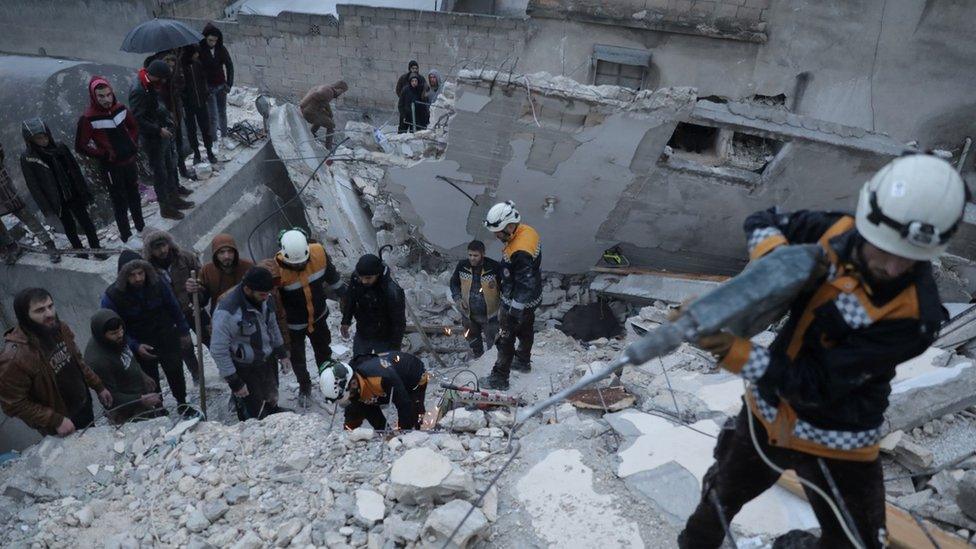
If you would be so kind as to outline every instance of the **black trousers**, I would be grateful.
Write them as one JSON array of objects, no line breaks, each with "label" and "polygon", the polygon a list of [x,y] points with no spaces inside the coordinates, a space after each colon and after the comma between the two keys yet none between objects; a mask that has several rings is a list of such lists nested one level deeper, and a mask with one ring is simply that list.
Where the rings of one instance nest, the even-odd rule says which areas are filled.
[{"label": "black trousers", "polygon": [[142,147],[146,154],[153,177],[153,186],[160,204],[170,204],[175,197],[179,183],[179,175],[177,169],[178,159],[173,139],[153,138],[142,138],[141,143]]},{"label": "black trousers", "polygon": [[153,353],[158,357],[154,360],[137,359],[143,371],[155,381],[161,389],[159,369],[161,367],[174,398],[178,404],[186,403],[186,383],[183,371],[181,348],[178,338],[174,335],[172,342],[162,343],[148,343],[155,348]]},{"label": "black trousers", "polygon": [[278,411],[277,405],[278,395],[276,369],[276,362],[273,358],[261,365],[253,367],[242,367],[235,370],[248,389],[248,396],[241,398],[235,397],[238,417],[242,421],[249,419],[262,419],[272,413]]},{"label": "black trousers", "polygon": [[[354,429],[360,426],[365,419],[375,430],[383,430],[387,428],[387,422],[381,404],[367,404],[357,401],[353,401],[345,408],[344,423],[346,428]],[[411,390],[410,395],[415,421],[409,425],[398,425],[399,429],[420,429],[426,411],[425,402],[427,383]]]},{"label": "black trousers", "polygon": [[203,141],[206,151],[212,152],[213,141],[209,118],[209,113],[206,105],[195,107],[185,104],[184,106],[187,138],[192,152],[194,156],[199,156],[199,141],[197,136],[198,128],[203,137]]},{"label": "black trousers", "polygon": [[[181,354],[183,362],[186,366],[194,382],[198,382],[199,370],[199,363],[197,357],[195,345],[185,348],[181,348]],[[204,334],[196,334],[209,349],[209,336],[211,329],[211,319],[206,309],[201,309],[201,330]],[[184,311],[184,315],[189,327],[195,332],[195,320],[191,309]]]},{"label": "black trousers", "polygon": [[487,318],[483,316],[470,315],[462,319],[466,332],[465,337],[476,359],[484,354],[486,345],[490,348],[495,343],[499,329],[498,317]]},{"label": "black trousers", "polygon": [[332,358],[331,341],[331,333],[326,322],[326,318],[322,317],[314,323],[314,332],[309,333],[307,329],[295,330],[289,329],[290,347],[290,358],[293,370],[300,386],[300,391],[304,393],[311,390],[311,379],[307,364],[305,342],[306,338],[310,339],[316,363],[313,371],[318,372],[317,366]]},{"label": "black trousers", "polygon": [[108,189],[112,203],[115,220],[123,242],[127,241],[132,235],[128,217],[131,212],[132,223],[137,231],[141,231],[145,227],[138,184],[138,168],[135,161],[125,165],[117,166],[108,166],[104,168]]},{"label": "black trousers", "polygon": [[[715,491],[726,519],[729,523],[742,507],[774,484],[780,476],[762,461],[751,441],[748,421],[753,420],[757,439],[764,453],[776,464],[785,469],[793,469],[801,477],[813,483],[833,498],[833,493],[819,466],[818,457],[793,450],[769,446],[765,428],[758,420],[750,417],[751,412],[744,406],[738,417],[728,421],[719,436],[714,452],[715,462],[704,477],[702,499],[677,540],[680,548],[718,548],[723,541],[725,533],[717,512],[708,495],[711,490]],[[864,462],[820,458],[824,461],[838,489],[863,541],[869,548],[882,547],[885,538],[885,496],[882,467],[879,460]],[[821,526],[820,548],[852,547],[829,507],[821,497],[805,488],[805,493]]]},{"label": "black trousers", "polygon": [[[534,342],[534,334],[535,308],[528,308],[524,310],[520,320],[514,322],[511,316],[507,314],[507,309],[503,308],[499,313],[500,325],[496,346],[498,352],[496,362],[492,370],[492,374],[508,380],[510,373],[512,361],[516,359],[525,364],[530,364],[532,346]],[[516,340],[518,344],[516,349]]]},{"label": "black trousers", "polygon": [[87,204],[81,201],[76,202],[71,202],[62,204],[60,219],[67,237],[73,248],[78,249],[83,247],[78,234],[77,225],[80,225],[86,236],[90,248],[99,248],[100,246],[96,229],[87,211]]}]

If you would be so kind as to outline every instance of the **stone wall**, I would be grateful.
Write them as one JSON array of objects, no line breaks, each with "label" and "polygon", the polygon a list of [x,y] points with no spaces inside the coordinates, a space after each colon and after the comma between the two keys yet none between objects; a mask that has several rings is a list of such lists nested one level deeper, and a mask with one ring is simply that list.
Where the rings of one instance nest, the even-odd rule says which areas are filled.
[{"label": "stone wall", "polygon": [[224,11],[233,0],[165,0],[160,2],[160,15],[164,17],[184,17],[197,18],[220,19],[224,18]]}]

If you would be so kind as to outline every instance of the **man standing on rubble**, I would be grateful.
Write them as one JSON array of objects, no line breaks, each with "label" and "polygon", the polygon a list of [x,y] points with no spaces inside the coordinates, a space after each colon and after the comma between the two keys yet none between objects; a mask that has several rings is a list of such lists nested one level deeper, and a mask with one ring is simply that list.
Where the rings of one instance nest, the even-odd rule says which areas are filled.
[{"label": "man standing on rubble", "polygon": [[122,319],[127,330],[128,344],[144,372],[152,378],[157,387],[161,387],[159,369],[161,365],[180,414],[188,415],[191,411],[186,405],[186,386],[182,368],[181,349],[192,346],[188,325],[179,304],[169,285],[162,281],[158,272],[153,266],[131,250],[123,250],[118,261],[118,273],[116,281],[106,289],[101,298],[101,307],[115,311]]},{"label": "man standing on rubble", "polygon": [[[831,479],[843,501],[836,504],[849,518],[861,544],[869,548],[886,546],[885,493],[878,445],[896,366],[922,353],[932,343],[944,318],[930,263],[943,253],[961,221],[968,193],[961,178],[948,163],[932,156],[918,154],[899,158],[886,165],[862,187],[855,217],[834,213],[807,211],[784,213],[775,208],[753,214],[745,222],[750,258],[755,260],[781,245],[818,243],[826,253],[824,270],[812,289],[801,294],[792,304],[787,322],[768,349],[727,333],[702,337],[696,344],[718,358],[720,365],[752,382],[745,396],[746,404],[735,421],[729,420],[719,436],[714,453],[716,461],[704,477],[702,499],[679,538],[681,548],[719,547],[725,535],[722,523],[730,523],[741,507],[773,485],[781,475],[764,463],[757,449],[783,469],[791,469],[832,497]],[[820,547],[844,547],[853,545],[824,498],[804,488],[821,526]]]},{"label": "man standing on rubble", "polygon": [[[501,267],[502,306],[499,314],[500,328],[497,343],[498,356],[490,375],[481,379],[481,385],[486,388],[505,390],[509,388],[510,369],[525,372],[531,371],[531,352],[534,339],[535,308],[541,303],[542,288],[541,265],[541,240],[535,229],[521,222],[521,216],[511,200],[493,205],[486,216],[485,225],[504,245]],[[516,351],[516,338],[519,342]]]},{"label": "man standing on rubble", "polygon": [[311,132],[314,136],[322,126],[327,130],[325,146],[331,150],[334,142],[335,126],[334,117],[330,103],[348,90],[348,85],[342,80],[330,85],[321,85],[311,88],[302,99],[299,106],[304,119],[311,125]]},{"label": "man standing on rubble", "polygon": [[[186,283],[186,289],[188,293],[200,292],[200,307],[204,306],[209,302],[209,314],[213,314],[219,299],[240,282],[245,274],[254,264],[250,261],[240,257],[236,242],[230,234],[220,233],[214,237],[211,243],[212,261],[204,265],[199,273],[199,279],[188,279]],[[205,330],[204,343],[209,347],[209,331]]]},{"label": "man standing on rubble", "polygon": [[398,417],[397,429],[420,429],[426,412],[425,400],[428,377],[423,361],[411,354],[400,352],[390,352],[377,355],[363,355],[355,357],[350,366],[337,361],[330,361],[321,365],[319,380],[321,390],[329,402],[337,401],[345,410],[344,424],[347,429],[356,429],[366,419],[374,429],[383,430],[388,427],[382,408],[383,403],[392,402],[396,408]]},{"label": "man standing on rubble", "polygon": [[408,71],[399,77],[395,86],[396,95],[399,97],[405,87],[409,85],[409,81],[411,77],[415,76],[419,78],[419,84],[421,89],[425,89],[428,85],[421,74],[420,76],[419,63],[415,60],[410,60],[408,64]]},{"label": "man standing on rubble", "polygon": [[353,346],[353,356],[366,355],[400,350],[406,326],[405,297],[403,290],[392,277],[388,268],[378,256],[371,254],[364,254],[357,263],[355,271],[351,276],[347,292],[341,303],[343,316],[340,328],[343,337],[348,339],[353,319],[356,323],[356,331]]},{"label": "man standing on rubble", "polygon": [[279,240],[281,248],[273,259],[262,263],[270,268],[285,316],[292,368],[299,383],[299,404],[304,407],[310,403],[312,381],[306,361],[305,339],[310,340],[317,365],[330,360],[332,356],[330,330],[327,323],[329,311],[326,298],[331,295],[341,296],[345,289],[338,272],[323,246],[318,243],[310,243],[305,233],[299,229],[283,231]]},{"label": "man standing on rubble", "polygon": [[[143,258],[155,268],[163,281],[168,285],[178,302],[188,326],[195,328],[195,321],[191,297],[187,289],[187,282],[191,277],[191,273],[201,273],[201,263],[195,254],[180,248],[167,231],[148,231],[144,238]],[[196,354],[192,346],[182,348],[182,359],[190,373],[194,383],[199,384],[199,365]],[[210,317],[205,311],[201,311],[201,331],[209,332]],[[200,333],[196,337],[203,337]]]},{"label": "man standing on rubble", "polygon": [[244,276],[242,282],[231,290],[225,298],[220,301],[214,314],[211,353],[221,375],[227,382],[238,401],[237,412],[240,420],[261,419],[280,410],[277,405],[278,397],[276,369],[275,361],[280,362],[282,369],[290,367],[287,346],[283,339],[277,323],[274,300],[269,299],[274,288],[273,273],[262,267],[251,267]]},{"label": "man standing on rubble", "polygon": [[500,288],[501,270],[498,262],[485,256],[485,244],[478,240],[473,240],[467,247],[468,259],[459,261],[450,280],[450,288],[453,300],[460,308],[463,315],[462,321],[466,330],[465,337],[471,349],[472,354],[475,359],[483,355],[486,344],[490,346],[494,344],[498,329],[498,314],[500,302]]},{"label": "man standing on rubble", "polygon": [[27,288],[17,293],[12,304],[18,324],[4,334],[4,346],[0,355],[0,405],[6,415],[18,418],[44,435],[66,436],[93,423],[94,417],[89,388],[95,390],[102,405],[109,409],[113,403],[112,396],[100,379],[85,363],[75,343],[74,334],[67,325],[59,320],[53,299],[48,291],[40,288]]},{"label": "man standing on rubble", "polygon": [[[6,168],[5,151],[0,143],[0,218],[4,215],[10,213],[17,217],[35,236],[39,238],[48,251],[51,263],[59,263],[61,258],[51,235],[36,217],[27,209],[27,205],[18,194],[13,182]],[[3,254],[4,263],[8,265],[14,265],[21,253],[21,248],[8,231],[1,218],[0,220],[0,250]]]}]

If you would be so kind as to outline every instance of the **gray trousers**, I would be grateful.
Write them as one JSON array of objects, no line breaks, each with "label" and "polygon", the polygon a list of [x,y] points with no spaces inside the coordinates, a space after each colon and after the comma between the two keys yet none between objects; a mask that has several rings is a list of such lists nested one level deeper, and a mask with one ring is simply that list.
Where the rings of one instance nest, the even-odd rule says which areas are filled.
[{"label": "gray trousers", "polygon": [[[44,227],[42,223],[25,207],[11,214],[15,216],[36,236],[45,244],[53,242],[52,236]],[[15,243],[1,220],[0,223],[0,247],[6,248]]]}]

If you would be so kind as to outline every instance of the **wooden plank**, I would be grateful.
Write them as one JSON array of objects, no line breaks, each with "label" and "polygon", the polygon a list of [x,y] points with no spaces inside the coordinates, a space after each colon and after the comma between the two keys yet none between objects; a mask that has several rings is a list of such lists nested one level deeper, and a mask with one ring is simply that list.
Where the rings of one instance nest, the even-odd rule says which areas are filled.
[{"label": "wooden plank", "polygon": [[[886,502],[886,527],[888,531],[890,546],[896,549],[915,549],[932,547],[932,543],[909,513],[891,504]],[[922,522],[929,533],[936,541],[942,549],[965,549],[970,546],[961,538],[950,532],[944,530],[923,518]],[[806,499],[806,494],[794,471],[790,470],[781,476],[777,483],[799,497]]]}]

